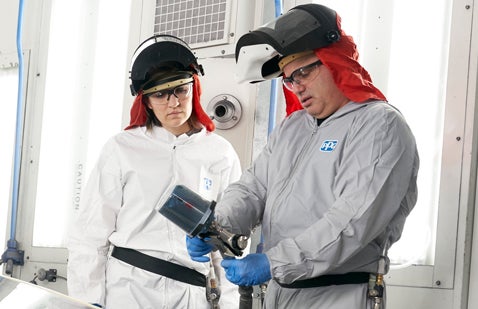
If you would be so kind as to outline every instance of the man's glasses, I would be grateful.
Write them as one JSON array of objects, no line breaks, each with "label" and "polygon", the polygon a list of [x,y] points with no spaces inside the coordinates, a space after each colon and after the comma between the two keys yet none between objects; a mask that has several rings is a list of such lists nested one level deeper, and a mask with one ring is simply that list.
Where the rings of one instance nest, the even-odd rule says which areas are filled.
[{"label": "man's glasses", "polygon": [[155,98],[155,100],[151,102],[152,104],[161,105],[167,105],[171,95],[174,95],[178,100],[182,100],[190,96],[192,91],[192,83],[186,83],[188,84],[181,85],[171,89],[166,89],[152,93],[147,95],[149,97]]},{"label": "man's glasses", "polygon": [[308,82],[316,78],[319,72],[316,68],[323,64],[319,59],[318,61],[300,68],[296,70],[288,77],[282,80],[285,87],[290,91],[294,91],[294,84],[299,85],[303,85]]}]

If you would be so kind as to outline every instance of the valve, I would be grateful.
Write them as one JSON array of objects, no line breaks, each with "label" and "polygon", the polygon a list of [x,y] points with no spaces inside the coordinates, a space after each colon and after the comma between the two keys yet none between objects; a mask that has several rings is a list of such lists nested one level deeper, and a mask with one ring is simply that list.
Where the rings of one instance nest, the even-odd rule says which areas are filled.
[{"label": "valve", "polygon": [[16,240],[10,239],[7,243],[7,250],[2,254],[1,259],[2,263],[6,263],[5,272],[8,276],[13,274],[13,266],[16,265],[24,265],[24,251],[22,250],[18,250],[18,245]]}]

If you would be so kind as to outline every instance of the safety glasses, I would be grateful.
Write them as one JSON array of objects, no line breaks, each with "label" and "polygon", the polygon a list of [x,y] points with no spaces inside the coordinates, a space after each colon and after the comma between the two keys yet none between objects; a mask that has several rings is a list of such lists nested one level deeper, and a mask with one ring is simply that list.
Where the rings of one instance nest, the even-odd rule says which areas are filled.
[{"label": "safety glasses", "polygon": [[318,61],[302,67],[294,71],[289,77],[283,78],[283,83],[286,88],[291,91],[294,91],[294,85],[303,85],[310,81],[314,79],[318,76],[319,70],[315,70],[323,63],[319,60]]},{"label": "safety glasses", "polygon": [[192,91],[192,83],[186,83],[188,84],[181,85],[176,87],[155,92],[151,93],[146,96],[156,99],[151,101],[151,104],[160,105],[167,105],[171,95],[174,95],[178,100],[182,100],[185,99],[191,95]]}]

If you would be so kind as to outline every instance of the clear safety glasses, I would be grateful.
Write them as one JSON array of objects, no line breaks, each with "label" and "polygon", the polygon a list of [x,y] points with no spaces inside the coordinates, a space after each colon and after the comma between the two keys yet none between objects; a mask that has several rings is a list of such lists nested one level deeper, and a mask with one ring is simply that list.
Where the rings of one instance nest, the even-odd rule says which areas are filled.
[{"label": "clear safety glasses", "polygon": [[192,83],[186,83],[188,84],[181,85],[176,87],[155,92],[152,93],[147,95],[147,96],[155,99],[150,101],[151,104],[160,105],[167,105],[172,94],[173,95],[179,100],[181,100],[185,99],[191,95],[192,91]]},{"label": "clear safety glasses", "polygon": [[294,71],[289,77],[283,78],[283,83],[286,88],[291,91],[294,91],[294,85],[303,85],[308,82],[314,79],[318,76],[319,70],[315,70],[323,63],[319,60],[318,61],[300,68]]}]

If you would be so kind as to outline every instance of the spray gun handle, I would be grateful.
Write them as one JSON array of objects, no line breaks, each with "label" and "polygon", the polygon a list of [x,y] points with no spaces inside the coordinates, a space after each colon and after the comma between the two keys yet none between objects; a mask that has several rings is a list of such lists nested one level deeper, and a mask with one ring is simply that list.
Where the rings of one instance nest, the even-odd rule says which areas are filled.
[{"label": "spray gun handle", "polygon": [[243,235],[231,233],[218,224],[216,221],[212,221],[206,233],[200,234],[198,236],[204,239],[207,238],[209,243],[215,247],[216,249],[220,251],[223,257],[230,257],[241,256],[244,250],[248,244],[248,237]]},{"label": "spray gun handle", "polygon": [[207,242],[209,243],[214,247],[213,251],[219,250],[223,258],[233,258],[237,256],[241,256],[242,254],[242,250],[239,250],[234,248],[221,238],[219,236],[215,235],[211,235],[206,238],[208,238]]}]

